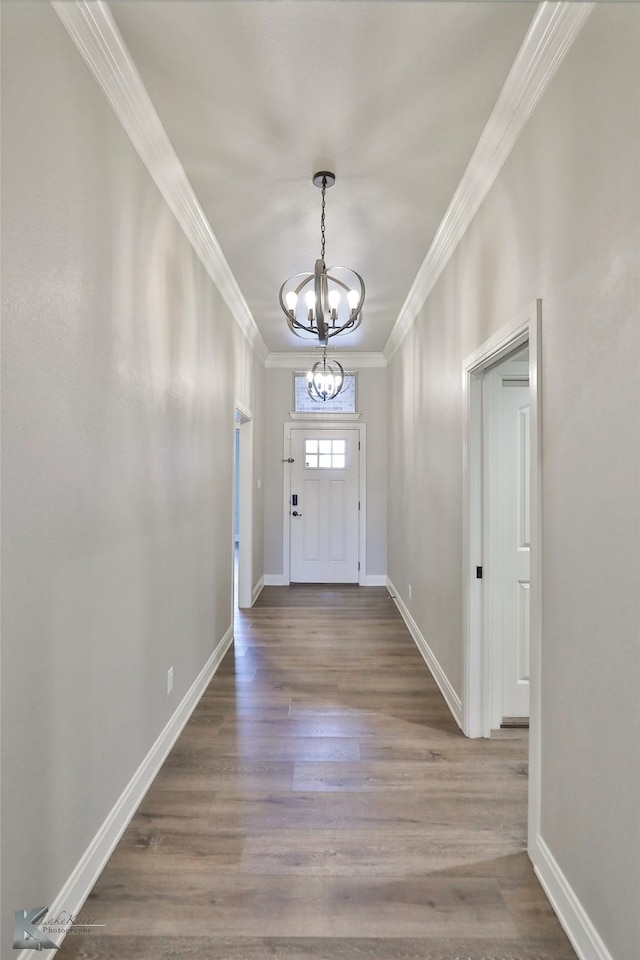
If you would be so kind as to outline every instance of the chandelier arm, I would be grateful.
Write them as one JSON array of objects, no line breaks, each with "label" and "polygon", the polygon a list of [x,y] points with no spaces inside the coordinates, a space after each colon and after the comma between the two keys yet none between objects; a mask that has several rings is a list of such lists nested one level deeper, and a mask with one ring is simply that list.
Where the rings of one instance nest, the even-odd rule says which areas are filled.
[{"label": "chandelier arm", "polygon": [[291,317],[290,315],[287,315],[287,323],[290,329],[294,334],[299,335],[296,330],[301,330],[307,332],[316,340],[317,335],[316,327],[306,326],[296,319]]},{"label": "chandelier arm", "polygon": [[[351,289],[347,283],[345,283],[336,277],[332,275],[331,270],[336,269],[335,267],[327,268],[327,278],[333,282],[341,287],[348,292]],[[341,268],[344,269],[349,269],[347,268]]]},{"label": "chandelier arm", "polygon": [[294,328],[294,325],[290,323],[289,326],[291,332],[302,339],[308,339],[298,331],[303,331],[309,335],[309,339],[313,340],[315,342],[317,339],[317,332],[314,328],[306,327],[299,323],[296,323]]},{"label": "chandelier arm", "polygon": [[[295,289],[295,293],[299,294],[306,284],[313,280],[314,274],[299,274],[295,276],[301,276],[305,277]],[[293,277],[289,279],[294,279]]]},{"label": "chandelier arm", "polygon": [[359,313],[340,328],[328,332],[328,337],[331,338],[339,335],[353,332],[359,327],[362,321],[362,313]]},{"label": "chandelier arm", "polygon": [[362,303],[364,303],[366,289],[364,281],[361,275],[355,269],[343,265],[335,264],[328,268],[327,269],[327,274],[329,278],[347,290],[351,289],[348,285],[334,276],[331,271],[336,270],[344,270],[354,275],[358,280],[361,286],[362,298]]}]

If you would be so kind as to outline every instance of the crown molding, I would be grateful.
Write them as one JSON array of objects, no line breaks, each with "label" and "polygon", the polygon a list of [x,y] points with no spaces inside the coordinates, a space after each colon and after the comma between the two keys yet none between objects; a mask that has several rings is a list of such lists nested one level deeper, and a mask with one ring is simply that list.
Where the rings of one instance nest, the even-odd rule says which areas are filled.
[{"label": "crown molding", "polygon": [[[315,352],[310,351],[300,352],[271,353],[266,357],[265,368],[297,370],[308,368],[322,357],[322,348],[318,348]],[[369,368],[383,368],[387,366],[387,361],[383,353],[365,352],[351,352],[332,350],[328,356],[339,361],[345,369],[354,370]]]},{"label": "crown molding", "polygon": [[402,342],[516,143],[525,124],[595,5],[591,2],[543,2],[539,6],[486,125],[392,329],[383,351],[389,361]]},{"label": "crown molding", "polygon": [[266,360],[268,350],[226,259],[165,130],[108,7],[100,0],[77,0],[70,2],[53,1],[52,5],[96,79],[140,157],[199,258],[222,295],[234,319],[261,360]]}]

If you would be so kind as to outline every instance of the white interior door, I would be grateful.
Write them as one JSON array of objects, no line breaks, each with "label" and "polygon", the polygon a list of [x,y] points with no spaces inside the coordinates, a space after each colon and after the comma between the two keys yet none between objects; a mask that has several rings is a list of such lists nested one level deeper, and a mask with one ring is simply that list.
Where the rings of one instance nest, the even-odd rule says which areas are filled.
[{"label": "white interior door", "polygon": [[530,562],[530,438],[528,361],[506,361],[491,374],[493,397],[492,449],[493,489],[489,535],[493,538],[492,561],[489,571],[495,640],[493,645],[496,673],[495,685],[500,703],[499,719],[529,717],[529,658]]},{"label": "white interior door", "polygon": [[290,549],[290,582],[315,583],[357,583],[359,579],[358,566],[359,521],[358,512],[359,460],[358,445],[359,435],[357,430],[318,430],[301,428],[291,430],[291,458]]}]

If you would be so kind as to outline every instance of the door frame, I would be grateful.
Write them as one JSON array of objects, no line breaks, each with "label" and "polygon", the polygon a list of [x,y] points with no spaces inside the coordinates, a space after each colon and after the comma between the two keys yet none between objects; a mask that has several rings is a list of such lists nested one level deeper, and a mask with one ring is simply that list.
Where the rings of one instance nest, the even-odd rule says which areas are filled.
[{"label": "door frame", "polygon": [[288,586],[290,581],[291,487],[291,469],[288,460],[291,456],[291,430],[312,430],[320,435],[324,433],[329,435],[336,430],[353,430],[358,432],[359,443],[358,460],[358,496],[360,507],[358,514],[358,585],[366,586],[366,424],[349,420],[336,419],[319,421],[311,418],[309,420],[299,419],[283,424],[283,538],[283,585]]},{"label": "door frame", "polygon": [[[253,421],[252,412],[236,399],[234,411],[234,445],[235,443],[235,430],[238,429],[239,443],[238,470],[239,474],[238,495],[239,528],[238,557],[238,608],[250,608],[253,604],[252,569],[253,539]],[[235,542],[234,523],[232,518],[232,572],[235,577]],[[234,466],[233,489],[235,498],[236,477],[235,454],[234,452]],[[232,614],[235,602],[232,595]]]},{"label": "door frame", "polygon": [[485,620],[484,581],[476,577],[476,566],[483,566],[486,550],[483,492],[483,385],[484,371],[528,343],[529,349],[531,502],[531,542],[530,673],[529,786],[529,849],[533,850],[540,822],[541,680],[542,606],[542,442],[541,344],[542,302],[539,298],[529,308],[526,318],[517,320],[505,326],[466,359],[462,371],[463,409],[463,592],[464,601],[463,696],[463,731],[467,737],[487,737],[490,730],[489,696],[490,664]]}]

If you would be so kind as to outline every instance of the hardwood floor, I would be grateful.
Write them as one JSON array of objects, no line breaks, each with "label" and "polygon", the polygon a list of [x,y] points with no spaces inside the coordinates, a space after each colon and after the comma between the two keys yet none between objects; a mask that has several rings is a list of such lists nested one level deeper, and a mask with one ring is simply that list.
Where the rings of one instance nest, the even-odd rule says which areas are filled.
[{"label": "hardwood floor", "polygon": [[575,960],[575,956],[534,875],[525,851],[527,768],[527,742],[521,739],[467,741],[460,733],[385,588],[267,587],[252,610],[238,616],[235,642],[98,881],[82,913],[105,925],[103,934],[69,935],[57,956],[65,960],[303,960]]}]

